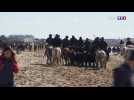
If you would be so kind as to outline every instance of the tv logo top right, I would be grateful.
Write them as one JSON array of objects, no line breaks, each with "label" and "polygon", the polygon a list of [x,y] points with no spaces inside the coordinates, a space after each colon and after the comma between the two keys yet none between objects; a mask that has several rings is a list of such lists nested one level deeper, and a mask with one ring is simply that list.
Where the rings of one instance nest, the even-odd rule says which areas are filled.
[{"label": "tv logo top right", "polygon": [[125,16],[117,16],[117,20],[127,20],[127,17]]}]

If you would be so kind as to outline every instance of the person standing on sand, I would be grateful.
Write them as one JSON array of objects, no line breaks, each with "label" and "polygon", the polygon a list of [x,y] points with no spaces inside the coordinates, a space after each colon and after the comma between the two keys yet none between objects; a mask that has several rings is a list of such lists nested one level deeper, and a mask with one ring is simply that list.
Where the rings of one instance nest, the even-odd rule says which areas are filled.
[{"label": "person standing on sand", "polygon": [[15,54],[11,49],[10,47],[5,47],[3,51],[2,52],[1,56],[0,57],[0,87],[14,87],[15,86],[14,81],[14,77],[13,73],[18,73],[19,70],[18,65],[15,58]]},{"label": "person standing on sand", "polygon": [[133,50],[129,52],[128,51],[128,56],[126,60],[125,60],[123,64],[122,64],[117,68],[114,69],[113,74],[114,81],[113,82],[113,87],[134,87],[134,51]]}]

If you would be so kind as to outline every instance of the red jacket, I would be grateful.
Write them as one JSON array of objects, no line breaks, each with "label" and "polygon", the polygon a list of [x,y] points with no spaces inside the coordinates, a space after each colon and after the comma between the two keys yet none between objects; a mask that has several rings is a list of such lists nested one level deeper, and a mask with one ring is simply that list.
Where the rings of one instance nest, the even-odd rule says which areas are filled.
[{"label": "red jacket", "polygon": [[[13,71],[14,73],[18,73],[19,72],[19,68],[17,63],[14,59],[13,61]],[[4,57],[2,56],[0,56],[0,72],[1,72],[4,66],[3,63]]]}]

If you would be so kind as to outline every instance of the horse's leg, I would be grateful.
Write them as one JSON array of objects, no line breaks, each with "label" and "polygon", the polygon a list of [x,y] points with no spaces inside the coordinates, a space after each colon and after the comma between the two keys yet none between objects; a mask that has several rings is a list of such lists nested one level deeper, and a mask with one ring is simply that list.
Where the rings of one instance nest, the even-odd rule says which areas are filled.
[{"label": "horse's leg", "polygon": [[59,61],[60,59],[60,66],[62,66],[62,58],[60,57]]},{"label": "horse's leg", "polygon": [[58,63],[61,67],[61,57],[59,57],[58,59]]},{"label": "horse's leg", "polygon": [[103,62],[102,62],[105,69],[106,69],[107,61],[106,57]]},{"label": "horse's leg", "polygon": [[73,65],[73,55],[70,55],[70,61],[72,67]]},{"label": "horse's leg", "polygon": [[104,67],[106,70],[106,64],[107,64],[105,60]]},{"label": "horse's leg", "polygon": [[106,65],[105,67],[106,64],[105,64],[107,60],[108,59],[105,59],[101,61],[102,67],[103,68],[105,69]]},{"label": "horse's leg", "polygon": [[67,62],[68,60],[67,66],[70,66],[70,59],[71,58],[67,57]]},{"label": "horse's leg", "polygon": [[91,61],[89,59],[88,63],[88,67],[91,67]]},{"label": "horse's leg", "polygon": [[58,66],[58,58],[56,56],[56,66]]},{"label": "horse's leg", "polygon": [[103,68],[104,67],[104,63],[103,60],[100,60],[100,68]]},{"label": "horse's leg", "polygon": [[63,57],[62,62],[63,60],[62,64],[63,62],[63,66],[65,66],[66,60],[65,62],[65,57]]},{"label": "horse's leg", "polygon": [[57,59],[55,55],[54,59],[55,60],[53,61],[55,66],[57,63]]},{"label": "horse's leg", "polygon": [[96,62],[96,68],[98,68],[99,70],[100,66],[100,61],[98,59]]},{"label": "horse's leg", "polygon": [[96,67],[100,68],[98,67],[100,67],[100,62],[98,58],[96,62]]},{"label": "horse's leg", "polygon": [[66,57],[66,61],[65,66],[68,66],[68,59]]},{"label": "horse's leg", "polygon": [[55,65],[55,57],[53,57],[52,60],[52,65]]},{"label": "horse's leg", "polygon": [[63,65],[63,55],[61,55],[61,65]]},{"label": "horse's leg", "polygon": [[63,59],[64,61],[63,65],[66,66],[66,59],[64,55]]},{"label": "horse's leg", "polygon": [[49,54],[47,57],[47,64],[49,64],[50,60]]},{"label": "horse's leg", "polygon": [[68,56],[68,66],[70,66],[70,58]]},{"label": "horse's leg", "polygon": [[59,61],[60,59],[60,67],[62,64],[62,58],[60,57]]}]

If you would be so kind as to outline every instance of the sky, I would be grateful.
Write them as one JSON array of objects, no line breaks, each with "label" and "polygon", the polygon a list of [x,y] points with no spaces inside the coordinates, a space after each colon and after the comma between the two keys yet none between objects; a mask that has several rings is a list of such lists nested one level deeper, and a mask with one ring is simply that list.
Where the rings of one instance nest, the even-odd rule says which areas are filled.
[{"label": "sky", "polygon": [[[120,39],[128,37],[134,38],[134,12],[0,12],[0,35],[7,35],[5,36],[12,35],[21,35],[30,34],[36,37],[37,38],[47,38],[50,33],[54,35],[53,36],[57,33],[60,34],[61,38],[63,38],[67,35],[71,37],[73,35],[75,35],[78,39],[81,35],[83,39],[88,38],[93,39],[97,36],[114,39]],[[117,20],[117,16],[127,16],[127,20]]]}]

